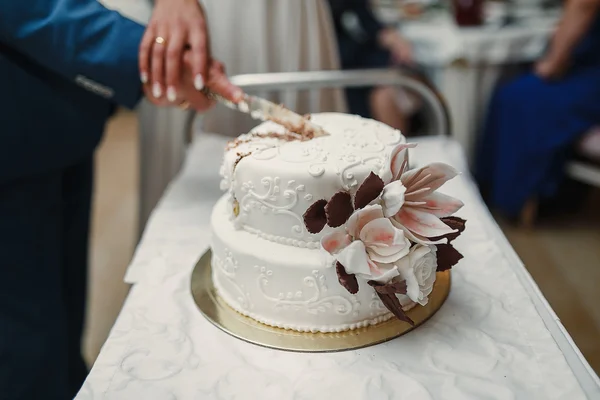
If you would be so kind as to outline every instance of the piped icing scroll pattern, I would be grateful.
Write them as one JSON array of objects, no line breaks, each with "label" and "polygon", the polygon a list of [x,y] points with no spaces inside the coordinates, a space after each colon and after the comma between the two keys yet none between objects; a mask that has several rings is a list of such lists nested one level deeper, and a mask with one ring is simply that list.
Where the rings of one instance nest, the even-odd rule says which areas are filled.
[{"label": "piped icing scroll pattern", "polygon": [[281,160],[290,163],[310,163],[321,159],[322,155],[326,155],[326,152],[318,142],[312,142],[299,146],[294,146],[290,145],[284,146],[278,146],[277,149],[278,155]]},{"label": "piped icing scroll pattern", "polygon": [[260,292],[266,301],[271,302],[276,310],[289,311],[301,311],[310,314],[322,314],[332,312],[339,315],[358,315],[358,310],[360,303],[353,297],[346,297],[339,295],[327,295],[327,286],[325,277],[319,270],[314,270],[311,274],[304,277],[302,284],[303,290],[291,291],[286,292],[282,291],[277,291],[276,287],[271,288],[270,283],[273,273],[271,270],[263,266],[255,266],[254,268],[259,272],[257,283]]},{"label": "piped icing scroll pattern", "polygon": [[340,185],[343,190],[348,191],[355,189],[358,185],[358,181],[353,170],[358,166],[366,165],[372,170],[380,170],[383,165],[383,160],[381,155],[377,155],[365,157],[361,157],[352,154],[348,155],[340,156],[340,162],[336,172],[340,180]]},{"label": "piped icing scroll pattern", "polygon": [[377,293],[377,292],[373,291],[371,301],[369,305],[370,311],[370,316],[373,317],[381,315],[385,313],[389,313],[389,310],[385,307]]},{"label": "piped icing scroll pattern", "polygon": [[306,189],[305,185],[298,183],[294,180],[289,180],[282,191],[281,180],[279,177],[263,177],[261,180],[262,188],[256,188],[251,180],[241,185],[241,190],[244,195],[239,201],[239,214],[234,222],[237,226],[241,228],[247,219],[252,210],[257,210],[263,214],[284,215],[291,218],[294,222],[291,226],[291,232],[292,237],[301,238],[305,235],[305,230],[302,217],[293,211],[298,203],[300,196],[307,197],[312,199],[312,195],[306,193]]},{"label": "piped icing scroll pattern", "polygon": [[[345,173],[357,165],[367,163],[371,160],[379,159],[387,146],[392,146],[401,142],[403,138],[401,132],[371,121],[369,123],[361,122],[345,128],[341,133],[329,138],[321,138],[317,140],[297,141],[287,132],[269,132],[276,127],[267,124],[264,128],[267,132],[256,131],[241,136],[228,144],[227,151],[250,151],[255,159],[266,160],[277,159],[284,162],[306,164],[309,175],[316,177],[322,176],[328,168],[340,175],[341,179],[348,180]],[[351,182],[343,182],[344,188],[348,189]],[[365,129],[373,134],[365,135]],[[354,159],[359,153],[364,156]],[[233,179],[233,175],[229,173],[229,180]]]},{"label": "piped icing scroll pattern", "polygon": [[342,138],[337,139],[335,148],[327,145],[327,149],[323,147],[323,142],[311,142],[302,146],[278,146],[278,159],[285,162],[308,164],[307,173],[314,178],[322,177],[329,167],[339,178],[341,187],[345,190],[350,190],[359,185],[353,169],[359,166],[366,166],[373,170],[380,170],[384,165],[384,153],[386,146],[397,144],[402,140],[402,135],[397,131],[386,141],[380,131],[376,130],[376,135],[365,138],[364,133],[356,129],[346,129],[343,133]]},{"label": "piped icing scroll pattern", "polygon": [[[229,190],[230,195],[240,204],[239,215],[231,216],[237,229],[244,229],[279,243],[285,243],[290,239],[297,240],[292,244],[314,246],[310,243],[318,242],[318,238],[312,238],[303,227],[302,214],[308,205],[317,199],[314,195],[322,196],[321,187],[339,187],[346,191],[353,191],[370,170],[377,171],[381,170],[385,164],[385,150],[404,140],[400,132],[371,120],[365,127],[361,118],[336,114],[314,116],[315,121],[324,118],[319,123],[334,134],[330,136],[301,141],[289,138],[289,132],[280,132],[281,128],[269,123],[263,124],[250,133],[241,136],[229,144],[221,174],[223,176],[221,188]],[[301,180],[309,189],[309,193],[299,194],[298,201],[293,208],[287,207],[290,203],[276,203],[260,198],[263,194],[262,182],[272,176],[269,172],[272,168],[285,171],[281,176],[282,180]],[[268,219],[268,223],[261,222],[261,215],[266,210],[275,210]],[[245,160],[236,167],[237,154],[249,154]],[[252,183],[256,188],[250,197],[246,192],[248,183]],[[289,228],[280,229],[289,222],[288,217],[293,219],[293,225]],[[255,208],[243,208],[247,200]],[[281,219],[273,219],[272,215],[283,215]]]},{"label": "piped icing scroll pattern", "polygon": [[252,309],[253,305],[250,300],[250,297],[246,290],[245,286],[237,281],[238,263],[230,250],[226,249],[224,251],[224,258],[222,259],[213,253],[212,258],[212,264],[219,272],[221,277],[225,279],[235,290],[237,292],[237,296],[236,300],[239,302],[240,307],[246,310]]},{"label": "piped icing scroll pattern", "polygon": [[329,152],[324,150],[320,144],[316,143],[311,143],[311,145],[307,147],[301,147],[283,146],[277,147],[278,157],[281,161],[298,164],[308,164],[307,170],[308,174],[314,178],[318,178],[324,174],[326,170],[326,166],[330,163],[330,156]]},{"label": "piped icing scroll pattern", "polygon": [[322,248],[334,257],[339,282],[349,293],[356,294],[359,289],[358,277],[367,281],[385,307],[400,320],[413,324],[398,296],[406,296],[413,302],[422,306],[426,305],[434,284],[437,271],[445,271],[457,263],[463,257],[451,244],[464,230],[466,221],[453,215],[464,205],[461,201],[436,191],[445,183],[459,174],[447,164],[435,163],[416,169],[409,169],[408,150],[416,144],[400,144],[391,152],[388,165],[382,170],[381,177],[372,172],[362,183],[353,196],[348,192],[340,191],[328,200],[320,199],[308,208],[303,216],[306,228],[311,234],[318,234],[326,225],[335,229],[321,239]]}]

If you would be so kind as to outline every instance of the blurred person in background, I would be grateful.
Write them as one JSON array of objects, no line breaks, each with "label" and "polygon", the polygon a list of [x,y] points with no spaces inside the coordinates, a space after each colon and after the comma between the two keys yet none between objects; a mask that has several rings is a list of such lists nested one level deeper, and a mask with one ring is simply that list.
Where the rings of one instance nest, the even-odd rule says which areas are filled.
[{"label": "blurred person in background", "polygon": [[144,94],[157,105],[175,105],[185,101],[201,112],[212,105],[197,89],[205,84],[234,101],[238,100],[241,92],[228,82],[219,63],[210,58],[203,15],[197,3],[185,0],[159,1],[141,46],[146,28],[104,7],[95,0],[29,0],[19,2],[5,1],[0,4],[0,86],[3,91],[0,110],[0,257],[2,265],[0,283],[0,399],[48,400],[73,398],[87,375],[87,368],[81,355],[80,345],[85,309],[90,209],[93,181],[93,155],[107,121],[118,104],[133,109]]},{"label": "blurred person in background", "polygon": [[[533,71],[499,88],[491,103],[476,166],[476,177],[486,198],[492,206],[510,217],[517,217],[528,208],[524,206],[540,201],[542,206],[553,204],[564,176],[564,163],[570,155],[570,150],[575,141],[600,122],[600,0],[567,0],[564,6],[563,15],[544,55],[535,65]],[[579,200],[570,193],[569,206],[572,207]]]},{"label": "blurred person in background", "polygon": [[[329,10],[324,0],[260,0],[244,1],[242,8],[240,0],[202,0],[210,27],[212,54],[227,65],[227,71],[230,76],[242,74],[332,70],[336,70],[340,68],[335,35]],[[256,94],[283,105],[301,114],[316,112],[346,112],[346,104],[342,89],[323,89],[306,91],[291,90],[272,92],[261,91]],[[247,132],[258,123],[244,114],[234,112],[224,107],[219,106],[203,116],[202,127],[204,131],[234,136]]]},{"label": "blurred person in background", "polygon": [[[337,38],[342,68],[346,70],[386,68],[395,65],[413,66],[412,46],[405,38],[400,35],[396,26],[386,26],[379,21],[373,11],[369,0],[328,0],[330,6]],[[413,95],[401,89],[391,87],[379,86],[381,87],[350,88],[346,90],[348,105],[350,113],[357,114],[367,118],[373,118],[405,132],[408,130],[408,119],[417,109],[417,104]]]}]

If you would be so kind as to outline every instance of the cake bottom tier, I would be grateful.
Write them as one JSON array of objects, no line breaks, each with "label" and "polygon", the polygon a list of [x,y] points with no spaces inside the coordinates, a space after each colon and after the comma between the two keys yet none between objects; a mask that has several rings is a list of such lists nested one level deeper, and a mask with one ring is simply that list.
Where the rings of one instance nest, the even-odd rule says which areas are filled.
[{"label": "cake bottom tier", "polygon": [[[212,276],[218,295],[235,310],[260,322],[271,326],[305,332],[339,332],[377,324],[393,317],[384,306],[373,289],[363,280],[359,279],[359,292],[353,296],[340,285],[331,257],[321,249],[308,249],[274,243],[242,230],[236,230],[228,217],[229,213],[227,199],[223,196],[214,208],[211,220],[213,233],[212,254]],[[398,295],[406,310],[414,305],[407,296]]]}]

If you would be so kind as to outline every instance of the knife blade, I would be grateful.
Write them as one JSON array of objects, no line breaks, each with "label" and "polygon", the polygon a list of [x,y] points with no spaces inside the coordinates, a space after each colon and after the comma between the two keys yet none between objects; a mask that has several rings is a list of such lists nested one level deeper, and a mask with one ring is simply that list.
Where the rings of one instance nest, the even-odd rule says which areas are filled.
[{"label": "knife blade", "polygon": [[231,109],[239,111],[250,115],[253,119],[265,121],[269,120],[281,125],[291,132],[310,138],[329,135],[323,128],[315,124],[307,118],[296,113],[284,107],[283,105],[274,103],[263,98],[246,94],[240,102],[236,104],[205,88],[203,92],[206,96],[222,104]]}]

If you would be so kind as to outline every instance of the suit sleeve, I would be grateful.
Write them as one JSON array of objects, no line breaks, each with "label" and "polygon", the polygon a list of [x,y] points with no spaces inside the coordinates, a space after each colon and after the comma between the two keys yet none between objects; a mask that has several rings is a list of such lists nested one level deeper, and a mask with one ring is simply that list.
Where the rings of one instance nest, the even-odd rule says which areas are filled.
[{"label": "suit sleeve", "polygon": [[145,29],[142,25],[128,19],[117,12],[106,8],[96,0],[13,0],[0,2],[0,41],[48,69],[52,70],[85,88],[126,107],[134,108],[142,94],[138,68],[139,45]]}]

